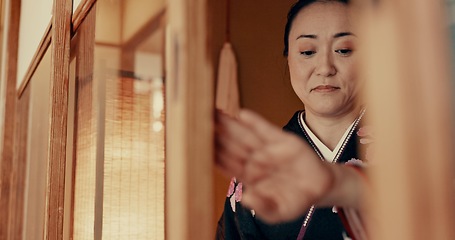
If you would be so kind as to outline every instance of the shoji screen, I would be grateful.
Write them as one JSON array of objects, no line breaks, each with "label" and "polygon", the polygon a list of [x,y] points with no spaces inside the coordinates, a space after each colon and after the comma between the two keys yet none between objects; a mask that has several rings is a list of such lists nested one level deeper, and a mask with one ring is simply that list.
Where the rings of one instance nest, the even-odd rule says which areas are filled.
[{"label": "shoji screen", "polygon": [[[164,135],[165,131],[164,76],[164,1],[115,1],[99,0],[81,24],[73,40],[75,49],[74,54],[76,94],[75,134],[73,167],[74,173],[73,220],[71,234],[74,239],[164,239]],[[135,9],[150,9],[140,14]]]},{"label": "shoji screen", "polygon": [[49,96],[51,61],[49,51],[44,56],[29,84],[26,90],[27,94],[23,95],[25,101],[30,101],[29,106],[28,121],[25,115],[21,115],[21,123],[24,119],[29,124],[21,126],[26,126],[28,130],[27,137],[28,146],[24,149],[27,154],[26,182],[25,186],[24,207],[24,239],[44,239],[44,231],[46,219],[47,183],[49,161],[48,160],[48,144],[47,140],[49,136]]},{"label": "shoji screen", "polygon": [[19,87],[25,79],[29,66],[34,60],[34,54],[38,48],[43,35],[44,35],[52,17],[52,12],[53,0],[21,0],[20,7],[21,5],[20,23],[18,64],[17,85]]}]

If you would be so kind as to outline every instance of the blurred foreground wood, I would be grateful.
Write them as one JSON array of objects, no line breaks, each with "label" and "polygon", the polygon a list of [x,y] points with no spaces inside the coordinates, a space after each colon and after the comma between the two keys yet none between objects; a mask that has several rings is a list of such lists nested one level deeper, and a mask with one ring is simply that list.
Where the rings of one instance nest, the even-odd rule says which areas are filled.
[{"label": "blurred foreground wood", "polygon": [[189,1],[185,0],[168,0],[169,20],[166,39],[166,64],[167,68],[166,93],[167,114],[166,133],[166,239],[171,240],[196,239],[201,240],[213,239],[215,235],[214,223],[216,222],[213,213],[213,149],[214,143],[213,136],[214,82],[213,67],[210,60],[208,24],[208,0]]},{"label": "blurred foreground wood", "polygon": [[454,148],[451,96],[449,45],[448,25],[445,16],[445,1],[386,0],[369,9],[364,30],[367,54],[364,59],[363,74],[368,83],[369,113],[373,124],[376,128],[376,162],[371,167],[372,184],[375,194],[370,200],[371,215],[368,221],[372,239],[455,239],[454,231],[453,172]]}]

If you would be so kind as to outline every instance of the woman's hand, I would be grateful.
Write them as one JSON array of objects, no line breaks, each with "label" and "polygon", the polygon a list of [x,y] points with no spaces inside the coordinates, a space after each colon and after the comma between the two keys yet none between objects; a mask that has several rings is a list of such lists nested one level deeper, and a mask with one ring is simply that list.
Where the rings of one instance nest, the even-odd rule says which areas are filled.
[{"label": "woman's hand", "polygon": [[332,168],[332,164],[321,161],[309,145],[294,135],[283,131],[279,128],[269,123],[261,117],[251,111],[241,110],[239,119],[233,119],[221,113],[217,113],[216,135],[216,156],[217,164],[228,174],[235,177],[244,184],[242,204],[255,210],[256,214],[268,222],[277,222],[292,219],[302,215],[310,206],[323,200],[325,196],[330,196],[338,175]]}]

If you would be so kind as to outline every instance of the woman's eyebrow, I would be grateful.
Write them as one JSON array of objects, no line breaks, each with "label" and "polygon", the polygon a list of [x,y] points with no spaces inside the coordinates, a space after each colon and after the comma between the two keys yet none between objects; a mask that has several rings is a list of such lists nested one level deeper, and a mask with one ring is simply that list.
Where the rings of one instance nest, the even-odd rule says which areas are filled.
[{"label": "woman's eyebrow", "polygon": [[341,32],[336,34],[332,37],[334,38],[338,38],[346,36],[357,36],[351,32]]},{"label": "woman's eyebrow", "polygon": [[[334,38],[338,38],[348,36],[357,36],[351,32],[339,32],[341,33],[337,33],[332,37]],[[311,34],[301,34],[303,35],[299,35],[296,39],[297,40],[301,38],[305,38],[316,39],[318,38],[317,35]]]},{"label": "woman's eyebrow", "polygon": [[317,39],[317,36],[312,34],[301,34],[303,35],[299,35],[296,39],[297,40],[301,38],[304,38]]}]

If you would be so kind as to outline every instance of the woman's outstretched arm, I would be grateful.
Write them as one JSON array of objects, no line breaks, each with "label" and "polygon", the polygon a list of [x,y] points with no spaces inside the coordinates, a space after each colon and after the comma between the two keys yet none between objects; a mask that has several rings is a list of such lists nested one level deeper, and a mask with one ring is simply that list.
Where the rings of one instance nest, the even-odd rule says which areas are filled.
[{"label": "woman's outstretched arm", "polygon": [[217,165],[230,176],[234,176],[246,186],[242,198],[242,204],[255,210],[256,214],[266,221],[272,223],[290,220],[302,215],[311,205],[315,204],[319,206],[338,206],[359,209],[361,205],[361,198],[366,186],[366,179],[356,170],[350,167],[323,162],[319,158],[307,143],[292,134],[284,132],[278,127],[271,124],[257,114],[247,110],[242,110],[238,119],[231,118],[221,113],[217,113],[216,133],[216,157]]}]

